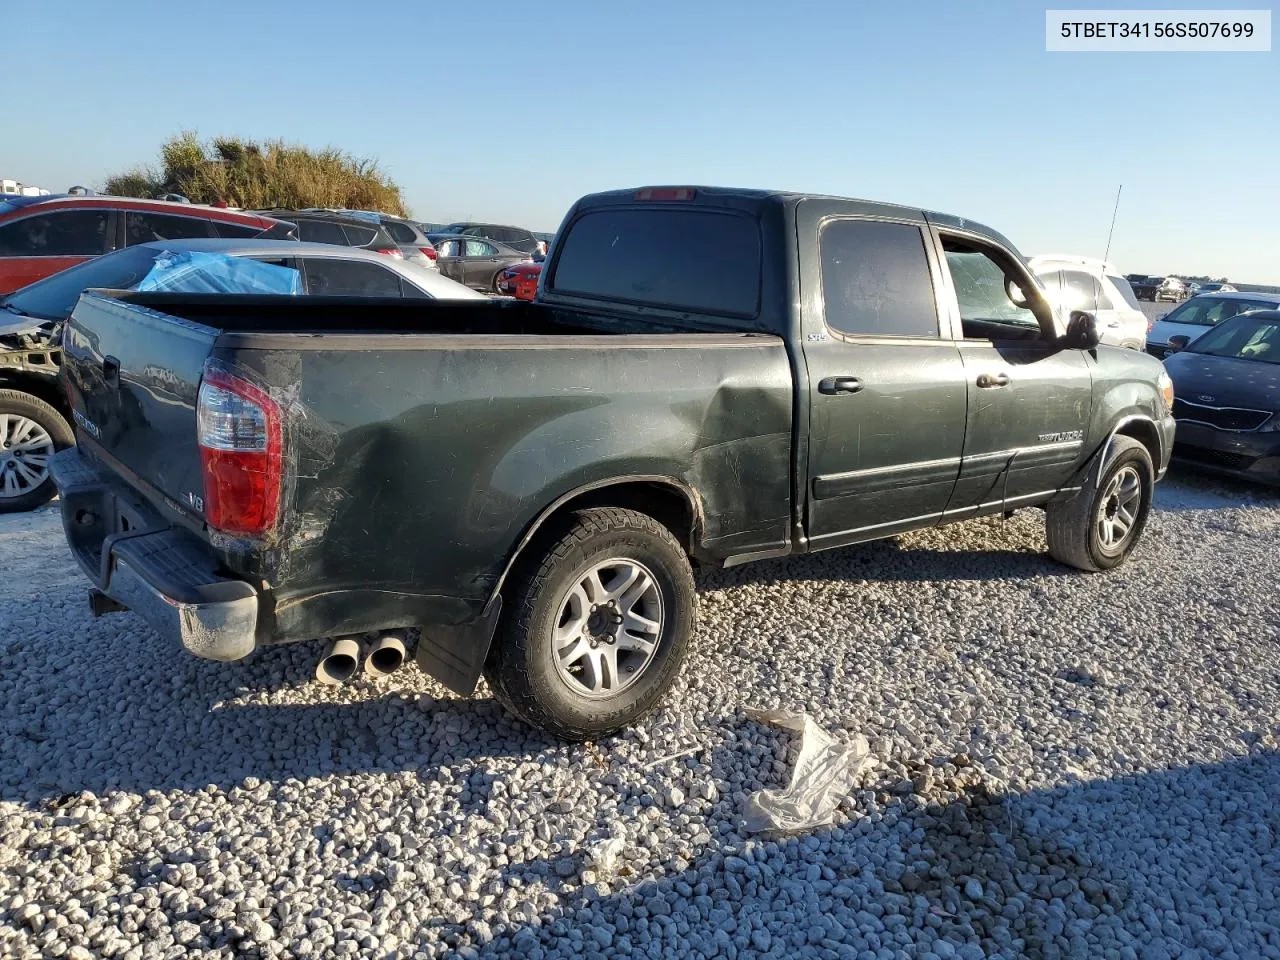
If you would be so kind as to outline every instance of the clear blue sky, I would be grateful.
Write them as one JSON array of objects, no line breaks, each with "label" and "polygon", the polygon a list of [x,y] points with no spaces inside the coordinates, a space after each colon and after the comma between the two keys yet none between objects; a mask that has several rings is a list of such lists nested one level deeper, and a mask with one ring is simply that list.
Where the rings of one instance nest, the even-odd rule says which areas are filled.
[{"label": "clear blue sky", "polygon": [[336,146],[377,159],[402,186],[415,216],[434,221],[473,216],[553,230],[572,199],[590,190],[647,183],[703,183],[784,188],[891,200],[960,214],[996,226],[1026,252],[1102,253],[1117,185],[1125,185],[1111,257],[1126,271],[1201,273],[1280,284],[1280,54],[1051,54],[1044,51],[1044,4],[1013,2],[676,2],[411,3],[261,0],[155,4],[122,0],[111,3],[8,3],[0,83],[10,102],[0,139],[0,175],[61,190],[155,159],[160,141],[181,129]]}]

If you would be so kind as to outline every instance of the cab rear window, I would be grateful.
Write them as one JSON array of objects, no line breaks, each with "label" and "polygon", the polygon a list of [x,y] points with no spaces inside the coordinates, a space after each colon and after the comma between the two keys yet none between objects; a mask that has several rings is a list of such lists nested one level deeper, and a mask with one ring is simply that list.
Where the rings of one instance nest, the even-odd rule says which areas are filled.
[{"label": "cab rear window", "polygon": [[589,211],[574,221],[563,238],[548,288],[558,293],[719,315],[753,317],[758,313],[761,277],[761,242],[758,221],[744,214],[703,209],[674,209],[664,207],[648,209],[624,208]]}]

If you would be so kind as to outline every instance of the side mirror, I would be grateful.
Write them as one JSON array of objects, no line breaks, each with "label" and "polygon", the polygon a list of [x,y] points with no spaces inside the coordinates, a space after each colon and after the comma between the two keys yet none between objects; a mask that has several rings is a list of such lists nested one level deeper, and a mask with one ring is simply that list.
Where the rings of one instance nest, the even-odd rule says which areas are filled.
[{"label": "side mirror", "polygon": [[1007,296],[1014,306],[1023,309],[1027,309],[1031,306],[1028,298],[1019,285],[1015,283],[1012,279],[1006,278],[1005,283],[1005,291]]},{"label": "side mirror", "polygon": [[1069,316],[1067,331],[1063,339],[1064,345],[1071,348],[1086,350],[1091,350],[1098,346],[1101,341],[1101,337],[1098,329],[1095,314],[1085,311],[1072,311]]},{"label": "side mirror", "polygon": [[1167,354],[1172,354],[1180,352],[1186,348],[1189,343],[1190,338],[1185,335],[1176,335],[1169,338],[1166,345],[1166,350]]}]

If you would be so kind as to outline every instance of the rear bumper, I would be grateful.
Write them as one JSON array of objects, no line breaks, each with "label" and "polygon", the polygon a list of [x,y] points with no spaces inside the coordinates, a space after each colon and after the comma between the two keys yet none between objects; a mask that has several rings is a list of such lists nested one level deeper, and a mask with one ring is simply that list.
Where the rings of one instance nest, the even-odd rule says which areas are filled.
[{"label": "rear bumper", "polygon": [[142,496],[74,447],[53,456],[50,469],[60,494],[64,533],[78,564],[100,593],[142,617],[152,629],[167,640],[177,642],[195,656],[226,662],[243,658],[258,646],[260,596],[252,584],[218,575],[216,558],[209,547],[188,531],[167,524]]}]

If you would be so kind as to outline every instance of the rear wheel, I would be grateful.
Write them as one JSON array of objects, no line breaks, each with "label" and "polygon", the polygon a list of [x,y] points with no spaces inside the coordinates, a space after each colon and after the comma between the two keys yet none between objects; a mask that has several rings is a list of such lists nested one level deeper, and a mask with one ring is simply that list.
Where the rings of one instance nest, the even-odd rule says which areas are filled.
[{"label": "rear wheel", "polygon": [[19,512],[31,510],[51,500],[57,492],[48,467],[54,452],[74,445],[74,435],[71,427],[55,408],[35,396],[14,390],[0,390],[0,513]]},{"label": "rear wheel", "polygon": [[496,294],[502,294],[500,287],[503,271],[500,271],[494,275],[492,282],[492,291]]},{"label": "rear wheel", "polygon": [[1100,471],[1091,469],[1089,480],[1075,497],[1067,501],[1049,504],[1046,509],[1046,534],[1050,554],[1062,563],[1092,572],[1114,569],[1126,560],[1141,538],[1150,508],[1154,489],[1155,473],[1149,452],[1140,442],[1130,437],[1115,436],[1107,460]]},{"label": "rear wheel", "polygon": [[651,710],[671,686],[683,660],[695,620],[695,592],[689,560],[669,530],[644,513],[617,508],[594,508],[574,513],[558,531],[543,539],[521,568],[513,585],[511,614],[506,618],[484,673],[499,702],[529,723],[563,739],[577,741],[598,738],[624,728]]}]

